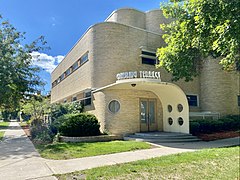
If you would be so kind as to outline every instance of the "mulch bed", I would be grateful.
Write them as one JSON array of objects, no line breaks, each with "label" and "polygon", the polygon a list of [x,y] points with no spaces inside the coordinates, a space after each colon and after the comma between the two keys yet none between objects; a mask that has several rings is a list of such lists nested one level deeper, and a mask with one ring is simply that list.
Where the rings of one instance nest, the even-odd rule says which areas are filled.
[{"label": "mulch bed", "polygon": [[239,137],[240,135],[240,131],[229,131],[225,132],[219,132],[208,134],[199,134],[196,136],[204,141],[210,141],[220,139],[224,139],[228,138]]}]

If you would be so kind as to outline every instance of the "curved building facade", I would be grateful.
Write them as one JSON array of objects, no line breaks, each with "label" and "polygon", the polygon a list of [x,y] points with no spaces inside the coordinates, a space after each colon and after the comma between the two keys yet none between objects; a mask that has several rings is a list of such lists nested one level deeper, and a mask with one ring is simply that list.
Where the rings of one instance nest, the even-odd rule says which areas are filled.
[{"label": "curved building facade", "polygon": [[85,107],[85,111],[95,114],[100,122],[101,130],[109,132],[113,134],[124,134],[137,132],[158,131],[176,132],[189,133],[189,116],[205,114],[215,114],[219,115],[236,114],[239,112],[239,73],[227,73],[222,71],[218,65],[218,60],[213,61],[208,59],[204,60],[201,69],[201,74],[191,82],[186,82],[182,81],[176,82],[171,82],[171,75],[162,69],[156,69],[156,49],[165,45],[162,37],[163,33],[159,27],[159,24],[169,22],[162,14],[161,10],[154,10],[146,12],[126,8],[114,11],[104,22],[96,24],[90,27],[69,52],[63,60],[51,74],[52,79],[51,102],[54,103],[79,102],[83,103]]}]

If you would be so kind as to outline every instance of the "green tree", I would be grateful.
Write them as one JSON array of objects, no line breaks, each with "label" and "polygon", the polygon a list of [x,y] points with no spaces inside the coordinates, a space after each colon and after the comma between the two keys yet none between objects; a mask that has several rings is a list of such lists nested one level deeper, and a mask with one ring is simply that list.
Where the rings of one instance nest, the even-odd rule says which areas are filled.
[{"label": "green tree", "polygon": [[45,114],[49,114],[50,112],[51,107],[50,100],[49,98],[44,96],[38,95],[33,95],[32,97],[27,100],[26,99],[24,103],[21,103],[21,111],[23,116],[23,113],[26,117],[26,115],[28,116],[30,115],[32,119],[38,119],[36,120],[42,119]]},{"label": "green tree", "polygon": [[163,37],[167,45],[166,47],[162,47],[158,49],[157,54],[159,61],[158,67],[163,67],[169,72],[173,74],[173,80],[178,80],[184,77],[186,81],[192,80],[193,77],[198,75],[198,66],[201,62],[201,59],[211,55],[213,58],[221,57],[220,63],[223,69],[229,71],[239,68],[240,60],[240,0],[190,0],[180,1],[172,0],[173,3],[163,4],[162,7],[163,12],[166,17],[172,19],[171,23],[167,24],[160,24],[161,28],[167,33]]},{"label": "green tree", "polygon": [[3,20],[0,15],[0,110],[14,110],[18,107],[21,100],[27,97],[28,94],[32,94],[36,92],[38,88],[42,83],[39,76],[35,73],[40,69],[32,65],[32,61],[31,52],[41,50],[45,47],[43,47],[46,43],[42,36],[36,40],[29,44],[23,44],[24,37],[25,33],[18,32],[8,21]]}]

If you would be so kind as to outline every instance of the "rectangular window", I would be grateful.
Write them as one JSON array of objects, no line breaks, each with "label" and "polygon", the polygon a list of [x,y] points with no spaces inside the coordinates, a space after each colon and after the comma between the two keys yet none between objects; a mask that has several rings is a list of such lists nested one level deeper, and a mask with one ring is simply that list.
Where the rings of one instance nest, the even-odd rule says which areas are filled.
[{"label": "rectangular window", "polygon": [[76,62],[72,65],[72,71],[75,71],[78,67],[78,61]]},{"label": "rectangular window", "polygon": [[84,106],[89,105],[91,105],[91,91],[87,91],[89,92],[85,92],[84,95]]},{"label": "rectangular window", "polygon": [[152,59],[144,57],[142,57],[142,64],[155,65],[156,65],[156,59]]},{"label": "rectangular window", "polygon": [[140,55],[142,59],[142,64],[155,65],[156,65],[157,61],[156,53],[152,51],[144,50],[142,50],[141,53],[141,55]]},{"label": "rectangular window", "polygon": [[154,52],[146,51],[142,51],[142,55],[146,55],[154,57],[156,57],[156,53]]},{"label": "rectangular window", "polygon": [[198,105],[198,96],[196,95],[186,95],[187,97],[188,102],[189,106],[192,106],[197,107]]},{"label": "rectangular window", "polygon": [[238,60],[236,63],[236,70],[239,71],[240,71],[240,62]]},{"label": "rectangular window", "polygon": [[238,95],[238,105],[240,108],[240,95]]},{"label": "rectangular window", "polygon": [[69,74],[70,76],[71,70],[71,68],[67,69],[65,73],[67,77]]},{"label": "rectangular window", "polygon": [[61,81],[65,78],[65,74],[63,73],[60,77],[60,81]]},{"label": "rectangular window", "polygon": [[75,97],[72,97],[72,102],[76,101],[77,99],[76,95]]},{"label": "rectangular window", "polygon": [[55,87],[57,85],[57,81],[55,81],[52,83],[52,87]]},{"label": "rectangular window", "polygon": [[84,54],[80,59],[80,65],[82,65],[86,62],[88,61],[88,53]]},{"label": "rectangular window", "polygon": [[60,83],[61,79],[59,77],[57,80],[57,84]]}]

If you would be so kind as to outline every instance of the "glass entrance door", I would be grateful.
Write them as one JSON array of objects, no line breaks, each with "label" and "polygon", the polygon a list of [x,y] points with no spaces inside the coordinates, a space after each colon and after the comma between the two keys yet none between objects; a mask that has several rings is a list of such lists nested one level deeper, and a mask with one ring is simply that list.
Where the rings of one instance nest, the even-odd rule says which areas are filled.
[{"label": "glass entrance door", "polygon": [[155,131],[157,130],[156,115],[156,100],[154,99],[141,99],[140,102],[140,128],[141,132]]}]

